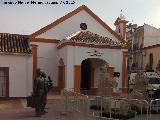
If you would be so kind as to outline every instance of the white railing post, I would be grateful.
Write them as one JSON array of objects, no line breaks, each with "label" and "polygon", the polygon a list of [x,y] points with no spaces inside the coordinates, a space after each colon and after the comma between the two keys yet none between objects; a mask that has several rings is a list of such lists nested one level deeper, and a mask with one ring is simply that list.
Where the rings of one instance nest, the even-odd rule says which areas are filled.
[{"label": "white railing post", "polygon": [[147,100],[141,100],[147,104],[147,120],[148,120],[148,114],[149,104]]},{"label": "white railing post", "polygon": [[[153,120],[151,118],[152,114],[151,116],[152,112],[151,114],[152,110],[152,103],[155,101],[157,103],[159,100],[160,102],[160,99],[155,99],[155,100],[151,100],[150,103],[150,120]],[[158,106],[155,107],[160,107],[156,104]]]}]

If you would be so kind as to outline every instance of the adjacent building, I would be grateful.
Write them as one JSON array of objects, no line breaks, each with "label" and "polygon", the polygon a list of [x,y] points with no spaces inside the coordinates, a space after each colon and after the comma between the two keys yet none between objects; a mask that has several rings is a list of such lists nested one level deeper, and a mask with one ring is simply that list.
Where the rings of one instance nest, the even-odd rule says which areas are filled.
[{"label": "adjacent building", "polygon": [[157,71],[158,65],[160,58],[159,53],[160,55],[160,47],[159,49],[160,43],[160,29],[158,29],[154,27],[147,24],[145,24],[142,26],[137,27],[137,25],[136,24],[130,25],[132,24],[128,25],[127,39],[132,45],[130,49],[129,50],[129,59],[128,70],[131,72],[136,72],[139,70],[152,70]]},{"label": "adjacent building", "polygon": [[32,84],[33,80],[32,79],[32,65],[33,67],[32,60],[32,56],[28,36],[20,35],[16,34],[0,33],[0,97],[25,97],[31,94],[32,90]]}]

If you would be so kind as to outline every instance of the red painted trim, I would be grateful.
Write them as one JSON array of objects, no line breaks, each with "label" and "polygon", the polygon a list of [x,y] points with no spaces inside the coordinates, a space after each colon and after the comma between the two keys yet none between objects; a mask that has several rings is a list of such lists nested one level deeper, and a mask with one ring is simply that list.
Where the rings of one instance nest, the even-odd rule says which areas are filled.
[{"label": "red painted trim", "polygon": [[127,55],[128,57],[128,52],[124,52],[122,53],[123,57],[122,70],[122,89],[124,89],[126,85],[126,79],[125,79],[127,75],[127,71],[126,60]]},{"label": "red painted trim", "polygon": [[59,43],[60,40],[55,39],[51,39],[39,38],[30,38],[30,41],[33,42],[37,42],[50,43]]},{"label": "red painted trim", "polygon": [[74,91],[79,92],[80,92],[80,88],[81,76],[81,65],[74,65]]},{"label": "red painted trim", "polygon": [[34,89],[36,81],[35,80],[36,76],[37,64],[37,52],[38,46],[33,44],[31,44],[32,49],[31,47],[33,57],[33,61],[32,62],[33,66],[32,71],[33,69],[32,73],[33,73],[32,77],[33,81],[33,89]]},{"label": "red painted trim", "polygon": [[62,66],[58,66],[58,89],[61,90],[64,88],[65,88],[65,71],[66,67],[65,69],[66,66],[64,65]]}]

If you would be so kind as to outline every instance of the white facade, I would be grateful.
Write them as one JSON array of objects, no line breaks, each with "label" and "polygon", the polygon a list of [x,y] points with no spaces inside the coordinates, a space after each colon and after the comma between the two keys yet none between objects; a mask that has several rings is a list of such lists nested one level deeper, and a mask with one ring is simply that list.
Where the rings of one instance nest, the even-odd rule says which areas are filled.
[{"label": "white facade", "polygon": [[158,29],[152,26],[145,24],[144,25],[144,47],[152,46],[153,45],[160,44],[160,29]]},{"label": "white facade", "polygon": [[[59,57],[63,59],[66,66],[66,87],[69,88],[74,88],[74,65],[81,65],[82,61],[89,58],[95,58],[100,59],[106,61],[109,65],[109,67],[114,67],[114,71],[116,72],[120,72],[120,79],[122,79],[122,64],[119,63],[122,63],[122,51],[119,49],[107,49],[94,48],[82,47],[74,46],[76,47],[71,46],[67,46],[61,49],[60,48],[60,52]],[[100,57],[96,56],[90,56],[90,53],[87,53],[93,51],[96,50],[103,54]],[[119,85],[117,86],[121,87],[121,81],[119,81]],[[97,74],[95,74],[95,78],[99,77],[97,75]],[[101,67],[99,66],[97,65],[97,67]],[[97,68],[96,71],[98,70]]]},{"label": "white facade", "polygon": [[57,74],[58,66],[58,53],[57,44],[51,43],[41,43],[34,42],[30,43],[33,44],[38,45],[37,52],[38,53],[37,56],[37,68],[39,68],[47,74],[47,76],[49,75],[53,81],[55,86],[59,85],[58,84],[58,72]]},{"label": "white facade", "polygon": [[85,11],[83,10],[73,16],[64,21],[60,24],[57,25],[44,33],[43,33],[35,38],[55,39],[61,40],[72,34],[78,32],[76,31],[81,31],[80,27],[80,23],[86,23],[87,25],[87,31],[89,31],[95,33],[99,35],[113,39],[113,40],[117,40],[117,38],[113,35],[97,21]]},{"label": "white facade", "polygon": [[32,56],[30,55],[7,55],[1,54],[0,59],[0,66],[3,67],[9,67],[9,97],[25,97],[30,96],[33,88],[32,71],[33,68],[31,67],[33,66],[32,61]]}]

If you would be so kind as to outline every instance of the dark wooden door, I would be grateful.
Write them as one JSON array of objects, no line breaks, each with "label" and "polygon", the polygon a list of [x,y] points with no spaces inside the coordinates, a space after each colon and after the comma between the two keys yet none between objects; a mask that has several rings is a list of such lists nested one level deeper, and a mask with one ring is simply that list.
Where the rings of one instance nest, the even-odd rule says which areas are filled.
[{"label": "dark wooden door", "polygon": [[7,67],[0,67],[0,97],[9,97],[9,68]]}]

